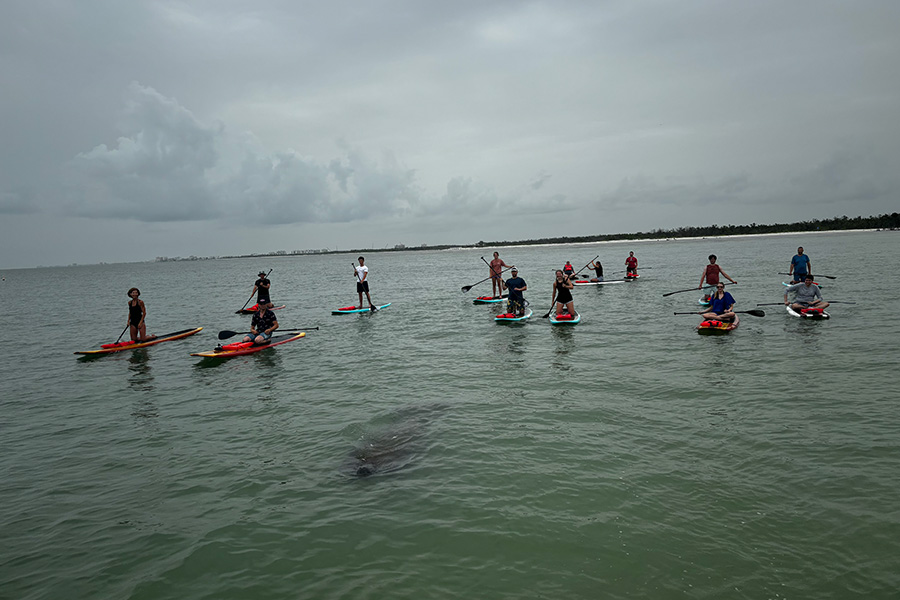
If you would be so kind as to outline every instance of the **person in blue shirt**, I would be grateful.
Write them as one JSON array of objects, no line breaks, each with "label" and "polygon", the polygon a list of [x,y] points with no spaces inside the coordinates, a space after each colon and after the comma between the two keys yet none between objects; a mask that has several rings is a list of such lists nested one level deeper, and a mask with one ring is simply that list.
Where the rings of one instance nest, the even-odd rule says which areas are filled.
[{"label": "person in blue shirt", "polygon": [[508,290],[508,312],[516,314],[518,316],[524,316],[525,312],[525,302],[523,292],[527,290],[526,282],[522,278],[518,277],[518,269],[514,266],[510,270],[512,277],[504,282],[504,288]]},{"label": "person in blue shirt", "polygon": [[707,310],[701,314],[704,319],[710,320],[733,321],[736,316],[732,309],[735,303],[734,299],[730,293],[725,291],[723,282],[716,283],[716,291],[710,298],[710,304]]},{"label": "person in blue shirt", "polygon": [[789,273],[792,277],[792,283],[804,283],[807,274],[811,275],[811,263],[809,258],[806,254],[805,256],[803,247],[798,247],[796,255],[792,257]]}]

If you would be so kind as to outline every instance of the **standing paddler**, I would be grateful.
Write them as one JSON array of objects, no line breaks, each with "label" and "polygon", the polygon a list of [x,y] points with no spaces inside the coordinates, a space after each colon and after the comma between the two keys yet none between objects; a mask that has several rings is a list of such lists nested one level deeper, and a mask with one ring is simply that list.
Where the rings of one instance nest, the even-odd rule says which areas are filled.
[{"label": "standing paddler", "polygon": [[804,247],[798,247],[796,255],[792,257],[791,263],[788,274],[791,275],[791,283],[803,283],[805,280],[808,273],[812,277],[811,268],[811,262],[808,256],[804,254]]},{"label": "standing paddler", "polygon": [[[705,266],[702,272],[700,283],[697,289],[702,289],[704,285],[711,286],[717,286],[720,280],[718,275],[722,275],[734,284],[738,283],[720,268],[717,262],[717,256],[713,254],[708,255],[709,264]],[[706,301],[710,299],[711,294],[704,294],[703,300]]]},{"label": "standing paddler", "polygon": [[268,273],[261,271],[258,274],[259,279],[255,282],[254,287],[251,293],[251,298],[255,292],[257,295],[257,305],[261,305],[270,302],[270,289],[271,283],[268,277]]},{"label": "standing paddler", "polygon": [[501,277],[502,269],[510,267],[503,260],[499,258],[499,252],[495,251],[493,254],[493,258],[489,264],[491,283],[492,281],[492,294],[493,298],[499,298],[502,296],[503,286],[503,281]]},{"label": "standing paddler", "polygon": [[367,277],[369,269],[365,264],[365,260],[363,256],[359,256],[358,259],[359,265],[354,267],[354,275],[357,280],[357,290],[359,297],[359,301],[358,310],[363,308],[362,296],[364,292],[369,304],[370,310],[374,312],[376,309],[371,300],[369,291],[369,287]]}]

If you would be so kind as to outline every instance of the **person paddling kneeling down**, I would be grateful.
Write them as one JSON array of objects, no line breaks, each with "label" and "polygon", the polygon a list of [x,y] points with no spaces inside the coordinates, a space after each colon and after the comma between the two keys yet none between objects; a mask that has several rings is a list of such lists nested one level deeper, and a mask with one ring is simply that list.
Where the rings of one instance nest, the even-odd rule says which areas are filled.
[{"label": "person paddling kneeling down", "polygon": [[709,320],[733,321],[736,316],[732,309],[735,301],[731,294],[724,289],[724,283],[720,282],[716,284],[716,291],[710,298],[710,305],[708,310],[700,313],[703,318]]},{"label": "person paddling kneeling down", "polygon": [[566,313],[574,317],[575,313],[573,299],[571,292],[574,286],[569,276],[565,275],[562,270],[557,270],[555,274],[556,276],[553,286],[551,305],[555,305],[556,313],[558,316]]}]

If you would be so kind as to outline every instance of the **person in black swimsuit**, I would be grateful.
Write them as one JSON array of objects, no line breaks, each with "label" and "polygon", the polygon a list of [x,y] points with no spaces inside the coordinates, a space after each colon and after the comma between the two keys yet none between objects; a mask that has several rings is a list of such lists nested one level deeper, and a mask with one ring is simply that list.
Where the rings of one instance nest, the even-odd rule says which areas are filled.
[{"label": "person in black swimsuit", "polygon": [[130,299],[128,304],[129,310],[127,325],[130,329],[131,340],[136,343],[146,341],[157,336],[147,337],[145,321],[146,309],[144,302],[139,299],[140,291],[135,286],[126,293]]},{"label": "person in black swimsuit", "polygon": [[564,310],[574,317],[575,315],[573,299],[571,292],[574,286],[569,276],[565,275],[562,270],[556,270],[556,278],[553,285],[553,292],[551,304],[555,301],[556,313],[558,315],[564,314]]}]

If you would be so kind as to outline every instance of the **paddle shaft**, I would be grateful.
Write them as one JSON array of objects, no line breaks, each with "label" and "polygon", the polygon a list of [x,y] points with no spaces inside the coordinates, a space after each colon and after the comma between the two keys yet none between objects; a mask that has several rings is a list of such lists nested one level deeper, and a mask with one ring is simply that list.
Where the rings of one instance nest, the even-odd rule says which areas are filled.
[{"label": "paddle shaft", "polygon": [[581,271],[583,271],[589,267],[591,263],[593,263],[598,257],[599,259],[599,255],[598,255],[583,267],[569,276],[567,277],[573,278],[577,277],[581,275]]},{"label": "paddle shaft", "polygon": [[[834,280],[837,277],[833,276],[823,275],[820,274],[815,277],[822,277]],[[790,275],[792,276],[797,274],[783,272],[779,272],[778,274],[785,275]],[[804,277],[806,276],[805,274]]]},{"label": "paddle shaft", "polygon": [[[493,276],[486,278],[474,284],[466,286],[462,286],[461,290],[463,293],[467,292],[473,287],[479,284],[489,280],[493,278]],[[512,268],[513,267],[509,267],[509,268],[502,270],[498,275]]]},{"label": "paddle shaft", "polygon": [[[761,310],[752,309],[745,311],[731,311],[737,314],[748,314],[752,316],[761,317],[765,317],[765,312]],[[704,314],[704,312],[674,312],[673,315],[700,315]]]},{"label": "paddle shaft", "polygon": [[[674,294],[692,291],[698,291],[698,289],[703,289],[703,287],[699,288],[690,288],[666,293],[661,296],[666,297]],[[731,283],[723,283],[723,285],[731,285]],[[711,286],[707,285],[706,287],[714,287],[716,286]]]},{"label": "paddle shaft", "polygon": [[[244,334],[248,334],[250,333],[245,331],[239,332],[227,330],[219,331],[218,338],[219,340],[226,339],[232,337],[236,335]],[[320,328],[318,327],[309,327],[307,328],[286,328],[284,329],[280,328],[277,330],[281,333],[287,333],[296,331],[317,330]]]},{"label": "paddle shaft", "polygon": [[116,343],[118,344],[121,339],[124,335],[125,332],[129,329],[130,323],[129,321],[129,324],[127,324],[118,338],[117,337]]}]

